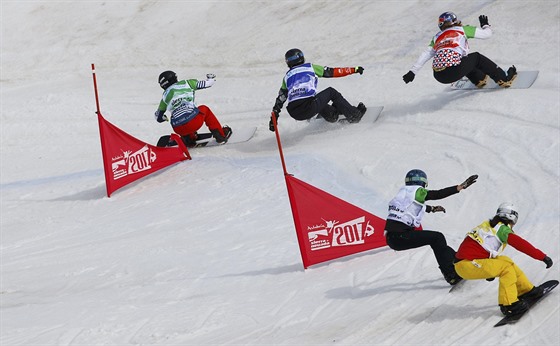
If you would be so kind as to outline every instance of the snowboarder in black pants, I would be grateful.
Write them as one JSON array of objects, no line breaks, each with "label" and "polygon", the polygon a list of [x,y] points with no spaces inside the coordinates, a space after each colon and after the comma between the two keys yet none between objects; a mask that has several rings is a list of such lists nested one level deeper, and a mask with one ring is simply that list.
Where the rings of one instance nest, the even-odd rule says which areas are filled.
[{"label": "snowboarder in black pants", "polygon": [[[291,49],[285,53],[285,60],[289,69],[284,78],[273,108],[273,113],[277,120],[281,110],[286,100],[288,101],[287,110],[290,116],[299,121],[306,120],[318,115],[329,122],[336,122],[341,114],[351,123],[359,122],[366,111],[366,106],[361,102],[356,108],[350,104],[337,90],[331,87],[317,93],[317,87],[318,77],[328,78],[345,76],[356,73],[363,74],[363,67],[354,67],[334,68],[307,63],[302,51],[298,49]],[[271,117],[269,124],[270,131],[274,131],[274,124]]]},{"label": "snowboarder in black pants", "polygon": [[412,82],[420,69],[427,61],[433,58],[432,66],[434,78],[440,83],[449,84],[459,80],[465,76],[475,85],[480,88],[486,86],[488,76],[494,80],[498,85],[504,88],[510,87],[517,74],[515,66],[509,68],[507,73],[491,60],[478,52],[469,53],[468,38],[486,39],[492,35],[491,27],[488,22],[488,17],[484,15],[479,15],[480,28],[468,25],[463,26],[453,12],[445,12],[439,16],[439,24],[440,32],[435,35],[427,48],[419,57],[409,72],[402,77],[405,83]]},{"label": "snowboarder in black pants", "polygon": [[444,278],[449,284],[454,285],[462,280],[456,272],[454,267],[455,251],[448,246],[444,235],[440,232],[427,230],[419,231],[424,213],[446,212],[442,206],[435,206],[425,205],[425,201],[442,199],[457,193],[475,183],[478,176],[473,174],[461,184],[438,190],[427,190],[428,182],[426,173],[417,168],[406,173],[405,184],[389,203],[389,212],[386,223],[385,230],[387,244],[392,249],[399,251],[411,249],[429,245],[431,246]]}]

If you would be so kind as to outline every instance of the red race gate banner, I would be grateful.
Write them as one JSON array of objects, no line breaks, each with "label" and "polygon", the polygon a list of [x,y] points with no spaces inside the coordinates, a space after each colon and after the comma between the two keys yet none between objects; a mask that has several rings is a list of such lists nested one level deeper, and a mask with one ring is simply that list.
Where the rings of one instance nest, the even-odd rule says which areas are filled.
[{"label": "red race gate banner", "polygon": [[361,252],[385,246],[386,242],[384,235],[385,220],[374,215],[292,176],[287,171],[275,114],[271,112],[271,119],[273,123],[281,161],[286,183],[303,264],[305,269],[312,265]]},{"label": "red race gate banner", "polygon": [[130,135],[104,119],[100,112],[98,112],[98,118],[102,150],[107,194],[108,198],[116,190],[141,178],[177,162],[189,159],[191,159],[187,148],[176,134],[171,135],[179,145],[178,147],[164,148],[157,147],[146,143]]},{"label": "red race gate banner", "polygon": [[384,235],[385,220],[298,179],[290,175],[285,175],[286,182],[304,268],[323,262],[361,252],[385,246],[386,242]]}]

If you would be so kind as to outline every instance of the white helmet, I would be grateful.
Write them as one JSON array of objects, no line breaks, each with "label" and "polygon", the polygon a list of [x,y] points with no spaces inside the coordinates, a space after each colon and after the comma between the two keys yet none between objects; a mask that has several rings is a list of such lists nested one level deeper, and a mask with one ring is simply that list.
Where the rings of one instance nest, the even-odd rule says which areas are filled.
[{"label": "white helmet", "polygon": [[517,209],[513,204],[508,202],[505,202],[500,204],[497,210],[496,215],[501,218],[510,221],[515,225],[518,220],[518,212],[515,210]]}]

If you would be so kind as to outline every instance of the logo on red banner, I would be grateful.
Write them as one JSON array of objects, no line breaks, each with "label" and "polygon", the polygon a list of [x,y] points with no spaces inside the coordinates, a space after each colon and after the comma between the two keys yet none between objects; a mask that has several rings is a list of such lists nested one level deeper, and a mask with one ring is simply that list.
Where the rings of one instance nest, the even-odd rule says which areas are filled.
[{"label": "logo on red banner", "polygon": [[340,246],[346,246],[361,245],[366,242],[366,238],[373,235],[375,230],[373,226],[367,221],[365,215],[342,223],[338,221],[331,221],[323,220],[324,223],[307,227],[308,231],[308,238],[311,250],[314,251]]},{"label": "logo on red banner", "polygon": [[135,152],[129,151],[131,150],[122,151],[122,155],[118,156],[112,158],[112,165],[113,179],[115,180],[137,173],[152,169],[151,163],[155,162],[157,158],[156,153],[150,149],[146,144],[143,147]]},{"label": "logo on red banner", "polygon": [[387,245],[382,231],[385,225],[385,220],[298,179],[292,176],[286,175],[286,182],[303,263],[305,268],[311,265],[369,250]]}]

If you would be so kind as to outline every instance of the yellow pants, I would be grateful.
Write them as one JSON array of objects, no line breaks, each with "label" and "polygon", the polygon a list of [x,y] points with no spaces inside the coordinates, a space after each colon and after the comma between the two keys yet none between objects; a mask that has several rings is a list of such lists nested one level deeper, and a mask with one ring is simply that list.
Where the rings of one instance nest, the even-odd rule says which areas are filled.
[{"label": "yellow pants", "polygon": [[534,286],[528,279],[521,269],[507,256],[499,256],[495,258],[478,259],[471,261],[465,260],[455,263],[456,272],[464,279],[470,280],[494,278],[499,278],[499,288],[498,303],[501,305],[510,305],[518,300],[518,296],[530,291]]}]

